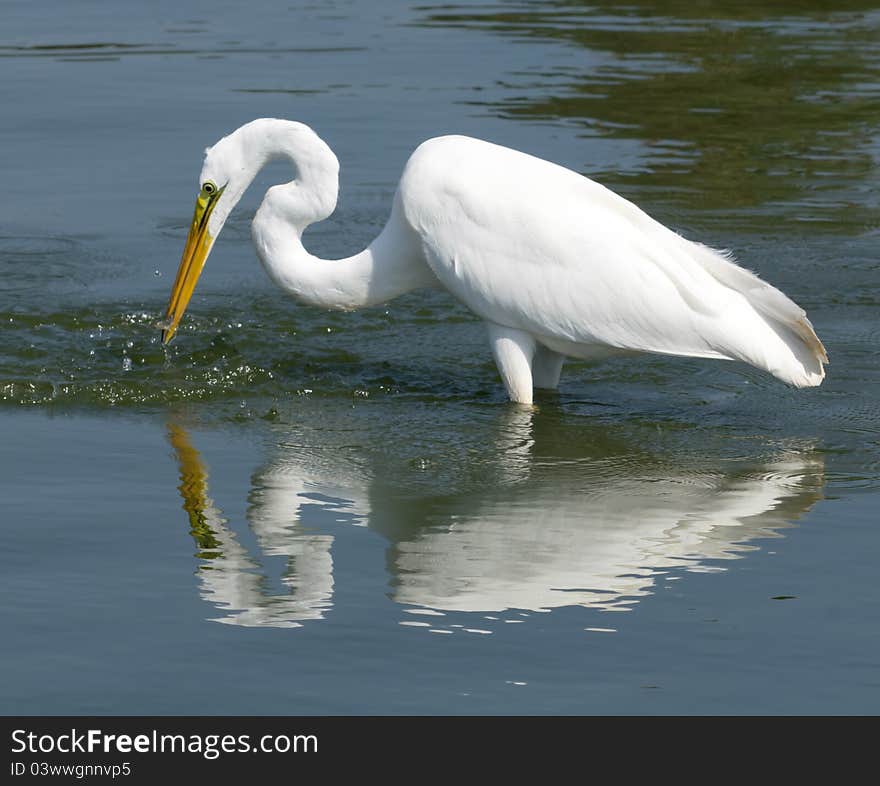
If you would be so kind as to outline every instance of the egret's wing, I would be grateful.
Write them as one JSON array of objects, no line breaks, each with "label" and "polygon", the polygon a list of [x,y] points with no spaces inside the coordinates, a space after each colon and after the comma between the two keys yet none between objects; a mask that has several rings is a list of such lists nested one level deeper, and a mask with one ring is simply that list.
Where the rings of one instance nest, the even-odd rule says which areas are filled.
[{"label": "egret's wing", "polygon": [[512,150],[465,137],[444,137],[427,142],[414,153],[401,180],[401,193],[406,219],[422,238],[428,262],[442,283],[480,316],[500,324],[576,344],[691,356],[741,359],[767,369],[794,384],[818,384],[826,355],[801,309],[779,291],[705,246],[687,241],[605,187],[564,168]]}]

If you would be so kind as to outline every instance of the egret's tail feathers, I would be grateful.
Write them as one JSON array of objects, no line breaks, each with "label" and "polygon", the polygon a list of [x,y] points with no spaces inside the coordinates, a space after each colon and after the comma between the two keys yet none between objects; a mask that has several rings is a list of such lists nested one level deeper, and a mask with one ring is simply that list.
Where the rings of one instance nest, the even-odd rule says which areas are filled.
[{"label": "egret's tail feathers", "polygon": [[779,340],[769,339],[762,358],[748,358],[749,361],[765,368],[781,380],[796,387],[811,387],[820,385],[825,376],[824,365],[829,363],[826,350],[816,333],[804,310],[783,293],[751,272],[737,265],[724,254],[701,245],[700,261],[705,270],[722,284],[742,294]]},{"label": "egret's tail feathers", "polygon": [[769,347],[764,358],[767,370],[782,381],[799,388],[819,386],[825,378],[824,366],[828,361],[824,348],[806,317],[794,323],[782,323],[763,313],[759,312],[781,341],[781,346]]}]

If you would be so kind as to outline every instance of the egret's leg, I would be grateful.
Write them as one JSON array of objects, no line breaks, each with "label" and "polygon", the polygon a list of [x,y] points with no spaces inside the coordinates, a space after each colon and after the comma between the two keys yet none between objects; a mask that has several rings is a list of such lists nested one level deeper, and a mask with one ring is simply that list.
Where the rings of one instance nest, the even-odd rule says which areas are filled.
[{"label": "egret's leg", "polygon": [[491,322],[487,322],[489,337],[496,363],[510,399],[515,402],[525,404],[533,404],[532,362],[536,349],[536,343],[532,336],[522,331],[501,326]]},{"label": "egret's leg", "polygon": [[565,356],[539,344],[535,353],[532,366],[533,379],[535,388],[548,389],[557,389]]}]

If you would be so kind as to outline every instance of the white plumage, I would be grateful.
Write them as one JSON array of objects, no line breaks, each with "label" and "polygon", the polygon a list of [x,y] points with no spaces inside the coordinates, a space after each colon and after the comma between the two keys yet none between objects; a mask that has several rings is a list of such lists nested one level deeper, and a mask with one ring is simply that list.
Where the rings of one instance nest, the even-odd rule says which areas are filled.
[{"label": "white plumage", "polygon": [[827,355],[803,310],[780,291],[734,263],[727,255],[683,238],[607,188],[561,166],[495,144],[463,136],[443,136],[421,144],[406,163],[386,226],[365,251],[343,260],[321,260],[307,253],[300,240],[305,227],[332,214],[338,193],[338,162],[330,149],[308,126],[285,120],[261,119],[244,125],[208,150],[200,182],[216,185],[217,196],[208,209],[204,257],[193,266],[188,242],[167,315],[166,341],[173,333],[189,298],[176,296],[189,274],[189,294],[222,224],[261,167],[272,158],[288,158],[296,169],[293,182],[269,188],[252,225],[257,253],[272,280],[299,299],[323,307],[349,309],[380,303],[418,287],[442,286],[486,321],[496,362],[511,400],[531,404],[534,387],[557,387],[564,357],[595,359],[618,354],[643,352],[744,361],[798,387],[816,386],[822,382]]}]

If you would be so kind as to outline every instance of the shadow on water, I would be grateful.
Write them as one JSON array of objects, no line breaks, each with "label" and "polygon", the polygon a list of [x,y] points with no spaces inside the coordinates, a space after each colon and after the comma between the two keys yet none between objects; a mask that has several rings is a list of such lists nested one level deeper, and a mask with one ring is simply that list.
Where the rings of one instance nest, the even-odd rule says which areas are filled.
[{"label": "shadow on water", "polygon": [[[366,526],[387,540],[386,559],[390,597],[412,615],[404,624],[437,629],[433,618],[446,612],[540,612],[573,605],[608,611],[627,610],[653,593],[659,580],[681,571],[720,571],[719,561],[735,559],[758,547],[757,540],[779,536],[823,497],[824,460],[808,446],[766,448],[745,458],[675,451],[671,455],[654,452],[641,427],[629,421],[614,427],[565,416],[551,407],[543,413],[506,407],[478,425],[474,443],[485,445],[456,464],[453,483],[417,460],[403,471],[389,472],[388,459],[377,447],[365,460],[355,461],[342,450],[304,446],[302,434],[276,426],[269,458],[252,476],[246,518],[261,554],[251,554],[210,494],[208,467],[181,421],[170,420],[167,432],[179,465],[180,493],[197,549],[199,590],[203,600],[222,613],[215,621],[246,626],[298,627],[306,621],[325,619],[333,610],[335,585],[346,580],[334,572],[333,547],[352,525]],[[280,591],[266,570],[266,557],[284,557]]]},{"label": "shadow on water", "polygon": [[516,4],[502,10],[449,5],[426,8],[422,24],[489,31],[520,40],[556,42],[609,55],[609,62],[568,63],[519,73],[522,94],[487,100],[492,111],[513,119],[576,123],[590,135],[638,141],[645,151],[635,168],[621,170],[619,161],[588,161],[588,173],[638,199],[638,191],[658,191],[682,208],[724,212],[726,229],[731,227],[731,211],[749,228],[767,227],[783,214],[798,222],[819,222],[835,231],[857,232],[877,226],[877,202],[869,177],[877,166],[870,145],[876,131],[880,54],[877,45],[880,16],[873,2],[687,2],[671,0],[618,4],[559,0]]}]

